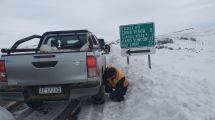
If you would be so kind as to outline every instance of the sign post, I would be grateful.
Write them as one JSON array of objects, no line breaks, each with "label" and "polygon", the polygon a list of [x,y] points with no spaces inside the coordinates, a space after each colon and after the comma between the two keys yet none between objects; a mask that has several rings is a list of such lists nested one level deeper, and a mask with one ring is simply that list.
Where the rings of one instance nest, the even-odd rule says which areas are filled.
[{"label": "sign post", "polygon": [[150,54],[155,54],[155,34],[154,23],[152,22],[148,23],[142,23],[138,24],[122,25],[120,27],[120,36],[121,54],[123,56],[127,56],[127,62],[129,65],[129,56],[140,55],[148,55],[149,67],[150,69],[151,67]]},{"label": "sign post", "polygon": [[148,56],[148,65],[151,70],[151,59],[149,54]]},{"label": "sign post", "polygon": [[127,56],[127,64],[129,64],[129,56]]}]

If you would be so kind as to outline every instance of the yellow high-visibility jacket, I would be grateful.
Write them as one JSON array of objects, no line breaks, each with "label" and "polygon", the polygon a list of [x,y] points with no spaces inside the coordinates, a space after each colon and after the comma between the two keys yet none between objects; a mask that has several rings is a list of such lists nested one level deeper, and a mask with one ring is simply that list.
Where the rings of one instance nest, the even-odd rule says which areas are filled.
[{"label": "yellow high-visibility jacket", "polygon": [[115,69],[117,73],[115,74],[117,74],[115,79],[113,80],[108,80],[108,81],[113,88],[117,88],[118,85],[123,84],[120,86],[126,87],[127,88],[129,84],[128,80],[125,78],[125,73],[120,69],[112,66],[108,66],[107,69],[111,68],[111,67]]}]

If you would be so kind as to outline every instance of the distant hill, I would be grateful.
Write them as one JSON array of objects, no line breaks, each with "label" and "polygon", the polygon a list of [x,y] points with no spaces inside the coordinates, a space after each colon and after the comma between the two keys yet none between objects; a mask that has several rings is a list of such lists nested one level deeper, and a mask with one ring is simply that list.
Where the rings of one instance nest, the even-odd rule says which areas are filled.
[{"label": "distant hill", "polygon": [[174,49],[193,49],[200,50],[211,49],[215,48],[215,29],[199,29],[189,28],[187,29],[186,29],[170,33],[163,35],[158,36],[156,37],[157,45],[158,48],[166,48],[170,47]]}]

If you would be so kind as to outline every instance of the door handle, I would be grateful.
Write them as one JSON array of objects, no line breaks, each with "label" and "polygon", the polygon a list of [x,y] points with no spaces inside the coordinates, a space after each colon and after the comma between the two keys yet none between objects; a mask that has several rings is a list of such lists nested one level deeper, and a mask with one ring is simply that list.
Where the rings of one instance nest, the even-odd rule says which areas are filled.
[{"label": "door handle", "polygon": [[57,56],[55,55],[40,55],[38,56],[34,56],[34,58],[39,58],[37,59],[42,58],[53,58]]}]

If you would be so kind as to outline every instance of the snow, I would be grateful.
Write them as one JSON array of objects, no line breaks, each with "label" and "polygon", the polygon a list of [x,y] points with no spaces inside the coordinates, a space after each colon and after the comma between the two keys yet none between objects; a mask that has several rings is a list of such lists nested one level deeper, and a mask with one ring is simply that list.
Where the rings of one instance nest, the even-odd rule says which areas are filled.
[{"label": "snow", "polygon": [[0,120],[15,120],[15,119],[11,113],[2,107],[0,105]]},{"label": "snow", "polygon": [[[79,114],[84,116],[78,118],[81,119],[88,118],[97,119],[103,118],[103,120],[143,120],[215,120],[215,82],[214,78],[215,76],[214,72],[215,64],[215,30],[213,29],[208,30],[194,29],[190,29],[190,30],[159,36],[156,39],[171,38],[175,42],[172,44],[164,44],[167,48],[161,49],[157,49],[156,54],[151,55],[152,69],[148,69],[147,56],[134,56],[130,57],[130,65],[127,65],[125,57],[121,57],[119,44],[113,44],[110,55],[107,56],[109,64],[112,64],[120,68],[125,72],[130,84],[128,91],[125,97],[125,101],[119,103],[107,100],[102,110],[101,106],[86,105],[84,110]],[[96,118],[91,117],[96,115],[92,111],[101,111],[103,110],[103,114],[99,112]],[[181,40],[180,37],[186,37],[190,40]],[[190,41],[191,36],[197,40],[195,41]],[[35,119],[39,116],[35,112],[35,117],[30,119]],[[7,115],[0,111],[0,116]],[[84,114],[90,115],[87,117],[82,114]],[[88,110],[92,112],[87,113]],[[172,48],[172,50],[168,49],[168,48]]]},{"label": "snow", "polygon": [[81,103],[81,111],[79,115],[78,113],[78,120],[101,120],[103,116],[103,110],[104,106],[103,104],[99,105],[94,105],[90,98],[87,99]]},{"label": "snow", "polygon": [[[167,46],[172,47],[174,50],[162,49],[157,50],[155,55],[151,55],[152,65],[152,69],[148,69],[147,56],[140,56],[130,57],[130,65],[127,65],[126,58],[121,57],[119,45],[112,45],[112,52],[109,56],[109,63],[115,65],[125,71],[130,82],[130,86],[126,96],[126,100],[120,103],[108,101],[105,105],[103,115],[103,120],[117,120],[121,119],[126,120],[176,120],[214,120],[215,118],[215,98],[215,83],[214,79],[215,57],[215,50],[214,52],[215,44],[215,31],[210,30],[210,33],[193,29],[195,30],[186,31],[179,33],[170,34],[163,36],[159,36],[158,39],[165,37],[171,38],[174,40],[174,44],[167,44]],[[189,41],[183,41],[178,38],[182,36],[189,37],[193,37],[197,39],[197,42]],[[177,48],[181,47],[181,49]]]},{"label": "snow", "polygon": [[36,110],[32,113],[30,113],[32,114],[24,119],[25,120],[49,120],[47,119],[51,120],[55,119],[59,113],[60,113],[68,106],[69,102],[69,101],[50,101],[48,102],[41,107]]}]

